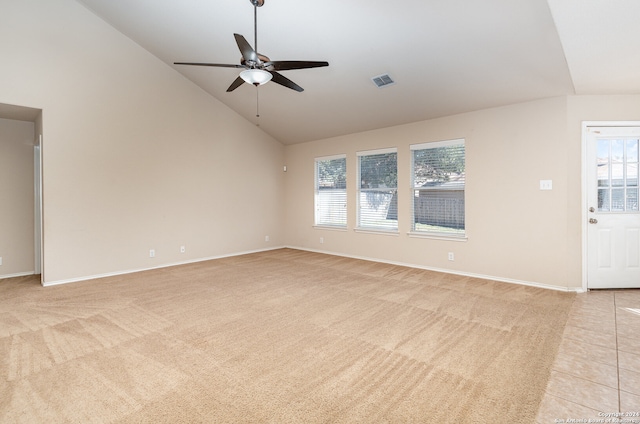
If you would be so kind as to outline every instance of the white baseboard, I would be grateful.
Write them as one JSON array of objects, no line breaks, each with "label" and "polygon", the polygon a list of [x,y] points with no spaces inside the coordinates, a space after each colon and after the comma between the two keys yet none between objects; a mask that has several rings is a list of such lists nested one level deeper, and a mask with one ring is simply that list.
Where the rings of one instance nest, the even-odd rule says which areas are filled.
[{"label": "white baseboard", "polygon": [[356,259],[407,267],[457,275],[470,277],[501,282],[529,286],[546,289],[567,292],[584,293],[583,287],[567,287],[551,285],[540,283],[513,279],[501,277],[478,274],[464,272],[453,270],[424,266],[414,264],[390,261],[354,255],[350,255],[327,251],[291,246],[285,246],[288,248],[306,251]]},{"label": "white baseboard", "polygon": [[216,256],[201,258],[178,262],[164,264],[152,267],[127,270],[109,273],[86,276],[49,282],[43,282],[42,285],[46,287],[78,282],[116,276],[136,273],[139,272],[165,268],[194,263],[237,256],[274,250],[285,248],[285,246],[279,246],[277,247],[273,247],[262,249],[248,251],[238,252]]},{"label": "white baseboard", "polygon": [[16,273],[14,274],[0,275],[0,279],[5,279],[19,277],[34,275],[35,275],[35,271],[29,271],[31,272]]},{"label": "white baseboard", "polygon": [[[566,292],[584,293],[583,287],[566,287],[494,276],[463,272],[459,271],[418,265],[414,264],[383,260],[379,259],[355,255],[350,255],[333,252],[294,246],[279,246],[270,248],[239,252],[172,263],[163,264],[159,266],[121,271],[109,273],[85,276],[71,279],[60,280],[49,282],[43,282],[43,286],[47,287],[52,286],[122,275],[130,274],[145,271],[164,268],[225,258],[286,248],[325,254],[388,264],[451,274],[501,282],[528,286]],[[29,275],[33,275],[33,272],[6,276],[0,276],[0,279]]]}]

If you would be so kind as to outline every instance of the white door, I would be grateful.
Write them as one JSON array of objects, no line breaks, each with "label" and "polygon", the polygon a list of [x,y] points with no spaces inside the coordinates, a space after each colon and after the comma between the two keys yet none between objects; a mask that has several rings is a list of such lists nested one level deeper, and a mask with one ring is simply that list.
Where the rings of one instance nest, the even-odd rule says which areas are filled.
[{"label": "white door", "polygon": [[627,288],[640,287],[640,223],[638,174],[640,127],[626,126],[628,127],[586,127],[586,168],[587,210],[585,214],[587,233],[587,285],[588,289],[605,288]]}]

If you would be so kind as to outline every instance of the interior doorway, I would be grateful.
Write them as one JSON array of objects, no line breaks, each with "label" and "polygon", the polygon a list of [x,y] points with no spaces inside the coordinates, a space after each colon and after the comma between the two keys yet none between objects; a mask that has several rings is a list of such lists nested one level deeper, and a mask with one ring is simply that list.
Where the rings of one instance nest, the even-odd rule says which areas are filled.
[{"label": "interior doorway", "polygon": [[[0,277],[8,277],[35,274],[39,274],[41,283],[44,281],[43,258],[43,224],[42,167],[42,110],[28,107],[0,103],[0,118],[3,122],[5,133],[2,149],[15,169],[6,171],[10,174],[5,179],[4,196],[2,200],[4,207],[0,213],[6,226],[2,228],[2,238],[4,242],[0,256],[6,255],[0,267]],[[27,133],[20,128],[29,128]],[[19,221],[12,219],[20,216]],[[15,222],[15,227],[11,224]]]},{"label": "interior doorway", "polygon": [[588,289],[640,288],[640,221],[638,167],[639,163],[640,131],[640,122],[608,123],[599,122],[583,124],[584,176],[584,191],[583,236],[586,241],[583,257],[586,263],[585,284]]}]

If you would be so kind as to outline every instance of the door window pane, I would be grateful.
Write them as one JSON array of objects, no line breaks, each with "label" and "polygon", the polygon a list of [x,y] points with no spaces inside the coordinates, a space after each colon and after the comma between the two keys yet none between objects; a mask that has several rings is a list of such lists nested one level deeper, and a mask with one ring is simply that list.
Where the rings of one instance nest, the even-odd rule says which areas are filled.
[{"label": "door window pane", "polygon": [[598,197],[598,210],[605,212],[620,212],[637,210],[639,184],[638,179],[639,154],[638,149],[639,139],[597,139],[597,175]]},{"label": "door window pane", "polygon": [[597,141],[597,163],[599,164],[604,163],[608,163],[609,159],[609,140],[605,139],[601,139]]},{"label": "door window pane", "polygon": [[622,140],[611,140],[611,160],[614,162],[622,162],[624,158],[624,141]]},{"label": "door window pane", "polygon": [[626,209],[629,211],[637,211],[639,210],[638,199],[638,188],[630,188],[632,189],[627,189],[627,202]]},{"label": "door window pane", "polygon": [[611,211],[625,211],[625,189],[611,189]]},{"label": "door window pane", "polygon": [[599,187],[609,187],[610,183],[609,176],[609,167],[608,163],[604,163],[602,164],[598,164],[597,171],[598,188]]},{"label": "door window pane", "polygon": [[611,164],[611,185],[618,187],[624,186],[624,167],[622,163]]},{"label": "door window pane", "polygon": [[638,185],[638,163],[635,163],[631,164],[627,164],[627,177],[626,175],[627,182],[627,186],[633,187],[637,187]]},{"label": "door window pane", "polygon": [[627,162],[638,162],[638,141],[637,139],[635,140],[627,140],[627,144],[626,148],[627,152]]},{"label": "door window pane", "polygon": [[610,211],[610,207],[609,205],[610,201],[609,196],[609,189],[599,189],[598,192],[598,210],[601,211]]}]

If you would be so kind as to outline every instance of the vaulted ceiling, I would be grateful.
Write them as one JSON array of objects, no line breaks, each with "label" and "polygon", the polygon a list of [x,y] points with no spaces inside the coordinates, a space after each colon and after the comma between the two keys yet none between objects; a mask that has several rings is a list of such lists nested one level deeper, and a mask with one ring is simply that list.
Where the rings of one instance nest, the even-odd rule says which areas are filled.
[{"label": "vaulted ceiling", "polygon": [[[175,1],[139,0],[77,0],[93,12],[222,102],[286,145],[542,98],[575,94],[640,94],[640,27],[636,21],[640,13],[640,3],[636,0],[421,0],[325,0],[321,1],[267,0],[258,10],[258,51],[274,60],[329,61],[330,67],[283,71],[284,75],[305,89],[300,93],[270,82],[258,88],[245,84],[231,93],[225,91],[238,75],[239,69],[172,65],[176,61],[238,64],[241,56],[233,36],[234,32],[241,34],[254,45],[254,7],[249,0],[185,0]],[[397,83],[378,89],[370,78],[388,73]],[[260,118],[255,117],[258,93]]]}]

